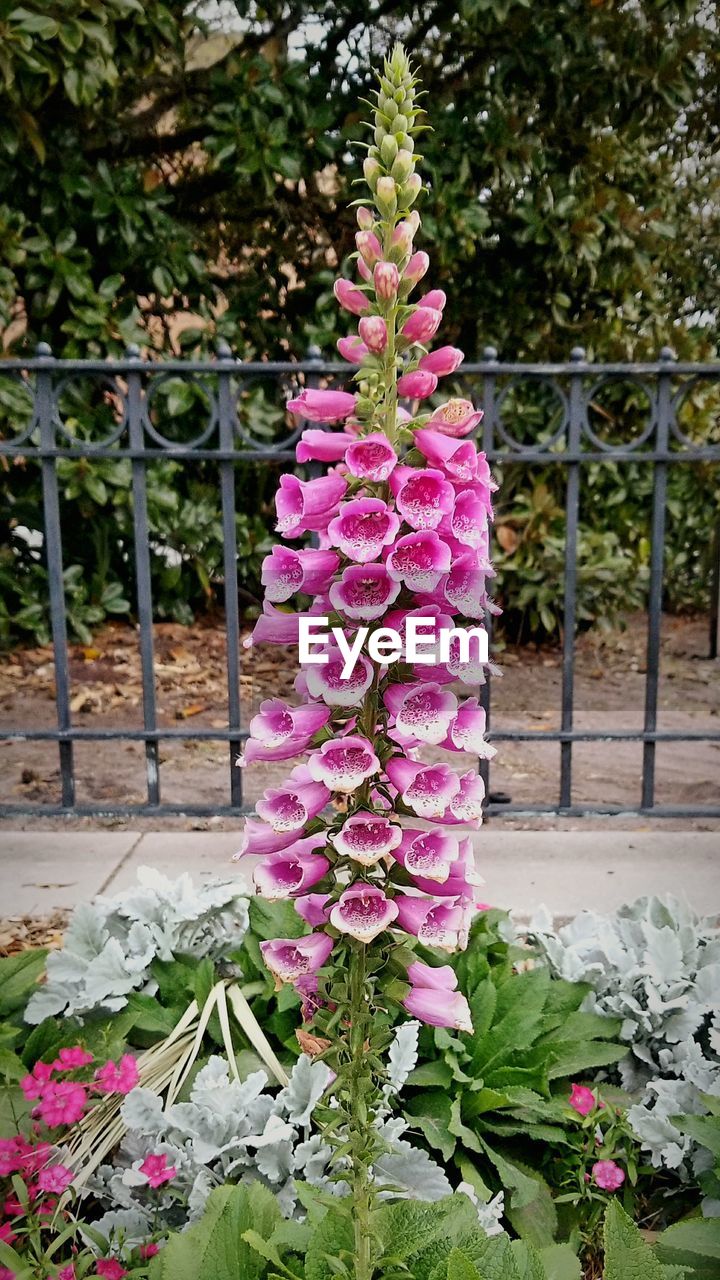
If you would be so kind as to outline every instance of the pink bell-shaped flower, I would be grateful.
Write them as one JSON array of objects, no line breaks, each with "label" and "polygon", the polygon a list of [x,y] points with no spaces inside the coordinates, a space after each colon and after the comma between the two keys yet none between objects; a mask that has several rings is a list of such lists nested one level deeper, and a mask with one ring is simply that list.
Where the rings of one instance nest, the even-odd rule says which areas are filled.
[{"label": "pink bell-shaped flower", "polygon": [[333,422],[349,417],[355,410],[356,397],[352,394],[340,391],[313,389],[304,389],[298,396],[287,402],[287,409],[292,413],[315,422]]},{"label": "pink bell-shaped flower", "polygon": [[351,442],[346,449],[345,464],[349,473],[358,478],[376,482],[386,481],[397,464],[397,455],[384,433],[376,432]]},{"label": "pink bell-shaped flower", "polygon": [[309,770],[314,779],[324,783],[331,792],[352,793],[367,779],[375,775],[380,770],[380,763],[369,741],[360,735],[353,735],[326,742],[310,756],[308,763]]},{"label": "pink bell-shaped flower", "polygon": [[402,828],[387,817],[365,812],[360,812],[349,817],[338,832],[330,839],[339,853],[366,867],[373,866],[399,846],[403,837]]},{"label": "pink bell-shaped flower", "polygon": [[370,942],[393,923],[398,914],[398,909],[393,900],[387,898],[384,892],[377,886],[360,881],[344,891],[339,900],[330,912],[330,922],[340,933],[348,935],[366,944]]},{"label": "pink bell-shaped flower", "polygon": [[392,544],[399,529],[399,519],[383,500],[376,498],[358,498],[342,504],[338,514],[328,525],[328,537],[332,546],[338,548],[351,559],[361,564],[377,559],[385,546]]},{"label": "pink bell-shaped flower", "polygon": [[292,982],[318,971],[327,961],[333,948],[333,939],[324,932],[317,932],[304,937],[293,939],[278,939],[261,942],[259,946],[266,966],[279,983]]},{"label": "pink bell-shaped flower", "polygon": [[384,564],[350,565],[344,570],[340,579],[330,587],[329,598],[333,608],[350,619],[365,622],[372,621],[382,617],[401,591],[400,583],[392,579]]}]

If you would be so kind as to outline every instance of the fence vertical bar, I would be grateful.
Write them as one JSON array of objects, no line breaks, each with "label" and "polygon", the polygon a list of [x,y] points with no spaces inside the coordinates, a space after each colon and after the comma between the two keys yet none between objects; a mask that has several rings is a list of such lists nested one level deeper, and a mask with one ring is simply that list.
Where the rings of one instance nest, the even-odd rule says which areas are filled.
[{"label": "fence vertical bar", "polygon": [[[235,490],[235,464],[231,457],[223,457],[219,462],[223,536],[223,558],[228,706],[230,793],[231,805],[240,809],[243,802],[242,770],[237,765],[242,746],[240,682],[241,669],[240,648],[240,627],[238,593],[236,513]],[[230,453],[235,447],[235,413],[232,385],[232,371],[234,359],[227,343],[222,341],[217,344],[218,366],[218,405],[219,443],[222,453]]]},{"label": "fence vertical bar", "polygon": [[[572,732],[574,720],[574,653],[576,618],[577,574],[577,551],[579,512],[580,470],[579,457],[584,416],[583,401],[583,373],[579,368],[570,371],[569,412],[567,443],[571,459],[568,463],[566,494],[566,527],[564,581],[563,643],[561,709],[561,732]],[[560,773],[559,806],[562,810],[572,804],[572,740],[567,740],[560,743]],[[586,354],[584,348],[578,347],[571,350],[570,361],[576,366],[584,364]]]},{"label": "fence vertical bar", "polygon": [[712,559],[710,598],[709,640],[709,659],[714,660],[718,658],[720,643],[720,520],[715,525],[711,551]]},{"label": "fence vertical bar", "polygon": [[[482,431],[482,448],[489,460],[492,461],[496,408],[496,392],[497,380],[495,372],[486,372],[484,376],[482,406],[483,410]],[[488,668],[485,683],[480,690],[480,702],[486,714],[486,731],[490,729],[491,715],[491,675]],[[490,799],[490,777],[491,763],[489,759],[479,759],[479,772],[485,787],[486,805]],[[482,354],[483,363],[497,364],[498,352],[493,346],[486,346]],[[485,620],[489,644],[492,639],[492,615],[488,614]]]},{"label": "fence vertical bar", "polygon": [[[657,727],[657,716],[664,562],[667,485],[667,462],[659,458],[654,464],[653,507],[652,511],[650,581],[649,586],[644,725],[644,734],[654,733]],[[672,405],[672,363],[675,357],[671,348],[665,346],[660,353],[660,370],[658,376],[656,408],[657,412],[655,444],[658,453],[667,453]],[[643,749],[641,809],[650,809],[654,806],[655,784],[656,742],[645,739]]]},{"label": "fence vertical bar", "polygon": [[[50,346],[41,342],[36,348],[36,357],[48,365],[38,369],[35,397],[35,411],[40,434],[42,487],[44,520],[44,545],[48,574],[51,627],[53,641],[57,723],[59,732],[71,732],[70,684],[65,597],[57,467],[55,458],[44,452],[55,448],[55,426],[52,366],[54,362]],[[62,806],[71,809],[75,803],[74,751],[72,740],[62,741],[58,743]]]},{"label": "fence vertical bar", "polygon": [[[144,730],[153,733],[157,730],[157,719],[154,665],[153,617],[147,497],[146,459],[134,456],[132,460],[132,492],[138,619],[140,630],[140,649]],[[144,447],[142,372],[140,368],[130,370],[127,375],[127,394],[130,449],[141,451]],[[146,739],[145,747],[148,804],[155,807],[160,804],[159,750],[158,738]],[[131,344],[126,353],[128,359],[141,365],[139,349]]]}]

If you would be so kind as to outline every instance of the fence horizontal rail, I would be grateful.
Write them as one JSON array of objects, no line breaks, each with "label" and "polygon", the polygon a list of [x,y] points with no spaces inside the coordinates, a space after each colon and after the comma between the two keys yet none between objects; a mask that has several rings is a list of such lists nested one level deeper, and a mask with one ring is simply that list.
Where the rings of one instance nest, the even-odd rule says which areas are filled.
[{"label": "fence horizontal rail", "polygon": [[[10,429],[0,441],[0,458],[35,460],[43,473],[44,553],[47,565],[55,665],[57,729],[40,729],[28,724],[0,728],[3,740],[58,743],[62,800],[57,805],[3,803],[0,814],[233,815],[248,811],[237,756],[249,732],[241,726],[239,679],[242,666],[239,631],[234,469],[241,464],[286,466],[294,462],[294,446],[305,423],[288,426],[269,442],[255,434],[243,404],[244,391],[258,383],[277,387],[278,401],[289,386],[345,383],[354,367],[310,351],[305,361],[240,361],[223,345],[216,359],[145,360],[134,347],[119,359],[59,360],[42,344],[33,358],[0,360],[0,387],[11,385],[23,404],[22,422],[5,422]],[[488,813],[585,815],[628,813],[628,806],[577,801],[573,783],[573,746],[590,742],[640,742],[643,753],[641,792],[633,812],[665,817],[720,817],[720,806],[656,804],[655,791],[656,746],[662,743],[720,742],[720,731],[658,729],[658,690],[668,472],[672,466],[720,462],[720,439],[692,436],[696,398],[720,392],[720,363],[678,362],[666,347],[655,361],[595,363],[578,347],[565,362],[503,362],[493,347],[485,347],[481,359],[465,363],[454,381],[485,411],[478,437],[492,464],[564,467],[566,473],[562,685],[559,729],[508,729],[489,723],[489,736],[494,742],[559,743],[560,751],[559,793],[555,804],[504,803],[490,793]],[[71,703],[58,464],[59,459],[128,459],[132,464],[133,549],[142,679],[143,728],[89,728],[74,724]],[[153,610],[146,474],[149,465],[165,460],[217,463],[224,544],[223,563],[227,650],[227,729],[165,727],[159,723],[153,643]],[[579,513],[583,478],[588,464],[643,464],[653,469],[645,694],[643,727],[607,730],[575,728],[575,643],[577,615]],[[74,744],[108,741],[139,742],[145,746],[147,801],[142,804],[85,805],[76,800]],[[159,748],[163,741],[214,741],[229,744],[229,803],[215,806],[162,803]],[[203,397],[205,420],[190,440],[168,436],[159,396],[175,378],[192,384]],[[603,394],[620,384],[633,388],[637,398],[629,439],[608,440],[603,431],[618,424],[604,406]],[[65,402],[80,389],[94,394],[93,411],[105,413],[101,438],[81,439]],[[526,426],[517,397],[525,390],[548,397]],[[717,654],[719,569],[716,564],[712,584],[712,656]],[[715,402],[703,404],[702,422],[720,421]],[[486,711],[492,711],[490,683],[481,690]],[[489,788],[490,762],[479,764]]]}]

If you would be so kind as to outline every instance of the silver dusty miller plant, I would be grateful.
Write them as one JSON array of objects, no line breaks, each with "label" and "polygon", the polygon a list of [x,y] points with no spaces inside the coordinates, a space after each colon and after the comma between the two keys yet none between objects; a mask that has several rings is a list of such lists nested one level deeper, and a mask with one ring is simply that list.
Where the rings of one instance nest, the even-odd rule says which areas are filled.
[{"label": "silver dusty miller plant", "polygon": [[112,898],[97,897],[92,903],[80,905],[74,912],[61,949],[50,953],[46,963],[47,983],[30,998],[24,1018],[33,1025],[55,1015],[81,1016],[94,1012],[116,1012],[123,1008],[131,991],[155,992],[149,969],[155,959],[169,961],[181,954],[222,959],[242,944],[249,925],[247,891],[236,881],[214,880],[196,887],[188,875],[171,880],[151,868],[143,867],[138,870],[138,885]]},{"label": "silver dusty miller plant", "polygon": [[687,904],[670,896],[643,898],[607,917],[585,911],[557,932],[545,911],[537,914],[529,927],[554,972],[565,979],[590,983],[593,989],[585,1003],[585,1008],[623,1019],[619,1036],[630,1044],[631,1052],[617,1067],[623,1088],[641,1096],[629,1112],[629,1121],[655,1167],[666,1166],[685,1176],[701,1172],[709,1157],[672,1123],[672,1116],[707,1112],[702,1094],[720,1096],[720,931],[710,919],[697,918]]}]

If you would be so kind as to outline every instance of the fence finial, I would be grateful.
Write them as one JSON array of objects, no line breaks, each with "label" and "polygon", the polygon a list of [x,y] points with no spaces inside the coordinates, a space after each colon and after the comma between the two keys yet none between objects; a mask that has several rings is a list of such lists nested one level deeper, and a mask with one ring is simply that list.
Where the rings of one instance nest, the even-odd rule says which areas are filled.
[{"label": "fence finial", "polygon": [[139,360],[141,357],[140,346],[134,343],[128,343],[125,349],[125,358],[129,360]]},{"label": "fence finial", "polygon": [[584,363],[586,360],[586,349],[581,346],[575,346],[570,353],[570,360],[574,363]]},{"label": "fence finial", "polygon": [[224,338],[220,338],[217,342],[215,347],[217,356],[220,360],[233,360],[233,354],[230,345]]},{"label": "fence finial", "polygon": [[320,362],[322,359],[322,353],[319,347],[315,343],[310,343],[308,346],[305,357],[306,361]]},{"label": "fence finial", "polygon": [[663,346],[659,353],[659,358],[661,362],[671,362],[676,360],[676,352],[669,346]]},{"label": "fence finial", "polygon": [[498,359],[498,351],[493,345],[488,345],[483,348],[482,355],[483,361],[489,363],[495,363]]},{"label": "fence finial", "polygon": [[35,350],[35,357],[39,359],[53,359],[53,352],[51,346],[46,342],[37,342]]}]

